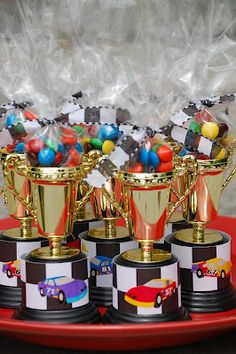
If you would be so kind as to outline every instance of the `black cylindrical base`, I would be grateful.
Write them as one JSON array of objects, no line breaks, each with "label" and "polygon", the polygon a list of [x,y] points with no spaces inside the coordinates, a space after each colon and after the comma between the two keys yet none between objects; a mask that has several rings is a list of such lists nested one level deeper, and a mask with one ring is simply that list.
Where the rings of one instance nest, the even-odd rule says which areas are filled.
[{"label": "black cylindrical base", "polygon": [[140,315],[129,314],[123,313],[119,311],[112,306],[110,306],[105,314],[102,319],[103,324],[107,324],[112,323],[112,324],[127,323],[143,323],[162,322],[166,322],[184,320],[189,320],[191,319],[188,312],[182,307],[180,308],[176,311],[164,314],[152,315],[144,315],[140,316]]},{"label": "black cylindrical base", "polygon": [[81,249],[86,254],[90,261],[90,300],[94,302],[97,307],[109,307],[112,303],[112,270],[113,266],[112,259],[117,255],[129,249],[138,248],[138,243],[132,240],[128,234],[128,230],[121,227],[117,227],[117,231],[118,235],[124,231],[123,237],[110,238],[105,238],[105,229],[99,228],[100,233],[104,232],[104,237],[96,237],[90,236],[88,232],[85,232],[80,235],[81,241]]},{"label": "black cylindrical base", "polygon": [[21,302],[22,294],[22,292],[21,287],[13,287],[0,285],[0,306],[4,308],[18,308]]},{"label": "black cylindrical base", "polygon": [[111,305],[112,303],[112,287],[95,287],[90,285],[90,300],[98,307],[107,307]]},{"label": "black cylindrical base", "polygon": [[26,308],[21,306],[16,312],[15,317],[17,319],[31,321],[45,322],[54,323],[96,323],[100,322],[100,315],[97,309],[93,303],[89,302],[89,303],[81,307],[67,310],[63,310],[51,311],[50,310],[44,311]]},{"label": "black cylindrical base", "polygon": [[185,307],[191,312],[201,313],[205,313],[222,312],[230,310],[236,307],[236,290],[231,286],[225,289],[216,291],[200,292],[196,292],[182,291],[182,302]]}]

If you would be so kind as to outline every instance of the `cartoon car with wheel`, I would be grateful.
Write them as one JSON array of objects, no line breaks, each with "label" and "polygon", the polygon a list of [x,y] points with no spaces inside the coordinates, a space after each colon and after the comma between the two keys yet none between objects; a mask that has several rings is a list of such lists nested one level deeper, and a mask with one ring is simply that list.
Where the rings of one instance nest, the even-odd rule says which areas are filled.
[{"label": "cartoon car with wheel", "polygon": [[170,279],[153,279],[143,285],[132,288],[127,291],[125,295],[125,300],[132,305],[136,306],[145,307],[160,307],[163,301],[164,301],[171,296],[176,292],[176,282]]},{"label": "cartoon car with wheel", "polygon": [[72,278],[65,276],[60,276],[56,277],[48,278],[38,283],[38,289],[41,296],[43,297],[47,296],[52,298],[57,299],[60,304],[72,303],[81,300],[88,292],[86,283],[82,280],[76,280]]},{"label": "cartoon car with wheel", "polygon": [[14,261],[6,262],[2,267],[2,272],[6,274],[8,278],[18,277],[19,279],[20,275],[20,260],[16,260]]},{"label": "cartoon car with wheel", "polygon": [[224,279],[229,276],[230,276],[230,271],[232,267],[232,265],[231,261],[227,261],[221,258],[215,258],[205,261],[198,262],[192,264],[192,273],[196,274],[198,278],[202,278],[206,276],[209,277],[221,277],[219,278]]},{"label": "cartoon car with wheel", "polygon": [[112,272],[112,258],[111,258],[104,256],[96,256],[90,260],[91,271],[91,275],[92,277],[98,275],[111,274]]}]

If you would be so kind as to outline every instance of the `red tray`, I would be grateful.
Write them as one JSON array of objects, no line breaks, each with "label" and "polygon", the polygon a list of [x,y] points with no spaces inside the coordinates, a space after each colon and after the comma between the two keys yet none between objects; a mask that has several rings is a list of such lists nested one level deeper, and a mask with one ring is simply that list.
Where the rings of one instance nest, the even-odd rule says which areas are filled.
[{"label": "red tray", "polygon": [[[14,320],[14,310],[4,309],[0,309],[0,333],[24,341],[36,344],[55,347],[82,350],[106,351],[125,350],[143,350],[166,347],[176,346],[196,342],[220,335],[236,327],[236,309],[231,311],[214,314],[192,314],[192,321],[182,321],[163,323],[143,324],[105,325],[101,324],[95,325],[73,324],[64,325],[33,322]],[[227,217],[219,217],[215,223],[211,224],[211,228],[216,228],[231,234],[236,241],[236,219]],[[233,242],[233,281],[236,286],[236,242]],[[11,227],[17,225],[8,219],[0,221],[0,229]]]}]

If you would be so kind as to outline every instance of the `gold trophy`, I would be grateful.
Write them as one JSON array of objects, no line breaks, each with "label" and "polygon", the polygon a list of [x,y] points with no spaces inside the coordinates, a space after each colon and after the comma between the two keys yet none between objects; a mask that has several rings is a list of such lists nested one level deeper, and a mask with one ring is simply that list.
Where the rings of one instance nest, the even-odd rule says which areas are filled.
[{"label": "gold trophy", "polygon": [[[223,180],[225,170],[232,164],[231,153],[226,158],[218,160],[197,160],[199,171],[199,175],[195,185],[192,190],[183,203],[183,216],[187,223],[191,224],[191,228],[179,230],[164,239],[169,248],[180,260],[180,270],[182,286],[182,297],[183,305],[193,312],[212,312],[225,311],[234,308],[236,304],[236,299],[235,292],[230,281],[230,277],[232,265],[231,260],[231,240],[230,236],[221,231],[205,229],[205,226],[217,217],[218,207],[220,196],[222,192],[230,182],[236,171],[236,167],[231,173],[224,183]],[[181,186],[178,191],[181,193]]]},{"label": "gold trophy", "polygon": [[121,219],[121,215],[110,199],[109,195],[115,195],[119,203],[121,202],[123,196],[122,191],[122,186],[119,180],[112,177],[106,184],[106,189],[95,188],[91,196],[91,202],[95,216],[104,222],[104,226],[92,229],[87,232],[84,232],[81,236],[81,249],[89,257],[90,261],[91,276],[90,281],[90,299],[98,306],[103,307],[111,305],[112,301],[112,259],[117,255],[128,249],[139,247],[137,243],[131,239],[127,227],[120,226],[116,226],[117,220]]},{"label": "gold trophy", "polygon": [[[130,232],[140,245],[139,249],[127,250],[113,259],[113,305],[109,308],[104,317],[104,323],[114,323],[131,322],[135,323],[169,321],[184,319],[189,319],[188,315],[181,305],[180,290],[180,280],[178,274],[179,263],[176,257],[160,245],[156,249],[152,246],[158,242],[163,235],[165,225],[174,211],[184,200],[189,193],[196,180],[197,172],[196,163],[192,158],[180,161],[176,162],[174,169],[168,172],[152,173],[132,173],[118,170],[117,179],[124,185],[125,201],[125,213],[128,223]],[[170,195],[176,177],[184,173],[187,168],[192,180],[185,184],[186,190],[174,205],[169,203]],[[114,203],[116,205],[113,196],[110,196]]]},{"label": "gold trophy", "polygon": [[30,180],[31,194],[31,203],[26,206],[35,220],[39,234],[49,240],[49,247],[38,248],[22,256],[21,263],[22,274],[21,278],[24,296],[20,307],[16,314],[17,319],[52,322],[75,323],[81,322],[88,323],[98,322],[100,317],[96,308],[89,300],[89,267],[87,258],[79,249],[62,246],[62,239],[71,234],[76,213],[76,200],[79,183],[84,175],[83,164],[73,167],[31,167],[19,159],[15,159],[16,172]]},{"label": "gold trophy", "polygon": [[[15,158],[19,159],[23,163],[26,159],[24,154],[8,154],[3,148],[0,153],[0,162],[2,166],[5,189],[1,188],[0,192],[3,197],[8,208],[9,215],[20,222],[20,227],[8,229],[1,232],[0,241],[0,260],[1,264],[0,277],[0,307],[8,307],[17,308],[21,301],[20,261],[21,255],[33,249],[47,244],[47,241],[39,237],[37,230],[32,224],[33,219],[25,205],[29,203],[31,197],[30,184],[28,178],[19,174],[14,168],[14,162]],[[17,198],[14,192],[15,188],[18,190],[19,198]]]}]

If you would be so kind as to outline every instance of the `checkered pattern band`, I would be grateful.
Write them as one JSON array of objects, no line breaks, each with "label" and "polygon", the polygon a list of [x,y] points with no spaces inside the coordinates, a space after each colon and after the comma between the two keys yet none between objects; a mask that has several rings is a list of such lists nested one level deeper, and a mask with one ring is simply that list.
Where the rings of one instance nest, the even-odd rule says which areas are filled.
[{"label": "checkered pattern band", "polygon": [[[166,237],[165,241],[168,246],[170,251],[177,256],[180,262],[180,272],[182,289],[186,291],[193,291],[200,292],[222,290],[230,285],[231,270],[228,275],[225,267],[226,275],[223,279],[221,276],[220,269],[224,270],[224,265],[222,267],[221,264],[228,264],[224,262],[231,262],[231,240],[229,236],[223,233],[224,238],[224,243],[217,245],[212,245],[201,247],[197,245],[183,245],[178,244],[173,236],[173,234]],[[215,273],[216,266],[219,268],[219,272]]]},{"label": "checkered pattern band", "polygon": [[125,109],[112,107],[84,107],[73,102],[68,102],[63,108],[60,116],[54,119],[58,123],[69,124],[92,123],[109,124],[122,124],[130,121],[131,117],[129,111]]},{"label": "checkered pattern band", "polygon": [[[150,268],[145,268],[140,265],[138,268],[121,265],[117,262],[118,257],[115,257],[113,267],[113,306],[121,312],[130,314],[141,315],[149,315],[164,314],[175,311],[177,309],[181,306],[181,292],[179,270],[179,262],[175,259],[172,264]],[[159,288],[160,283],[157,281],[163,278],[163,284],[167,279],[174,287],[174,289],[165,291],[163,285],[163,289]],[[128,292],[134,292],[136,297],[133,302],[128,300],[126,296]],[[149,294],[148,283],[153,280],[151,290]],[[139,295],[146,294],[146,300],[141,296],[139,300]],[[141,289],[136,287],[145,286],[146,283],[146,288]],[[156,301],[157,303],[159,297],[159,300],[161,295],[161,299],[157,307]],[[153,286],[154,283],[159,284],[158,287]]]},{"label": "checkered pattern band", "polygon": [[91,285],[95,287],[112,287],[112,259],[117,255],[127,250],[132,249],[138,248],[137,242],[131,240],[124,242],[120,242],[114,239],[113,242],[107,242],[103,239],[94,239],[94,241],[83,239],[86,238],[87,232],[85,232],[80,235],[81,241],[81,248],[82,252],[88,256],[90,260],[90,267]]},{"label": "checkered pattern band", "polygon": [[79,260],[63,262],[35,262],[27,260],[25,254],[22,257],[21,273],[22,287],[22,305],[27,308],[42,310],[59,310],[76,308],[85,305],[89,302],[89,286],[88,282],[89,266],[88,260],[84,255]]},{"label": "checkered pattern band", "polygon": [[32,251],[33,249],[41,247],[47,244],[47,240],[37,241],[27,241],[22,242],[13,240],[1,239],[0,237],[0,285],[8,286],[13,287],[18,287],[21,285],[20,276],[20,259],[23,253]]}]

